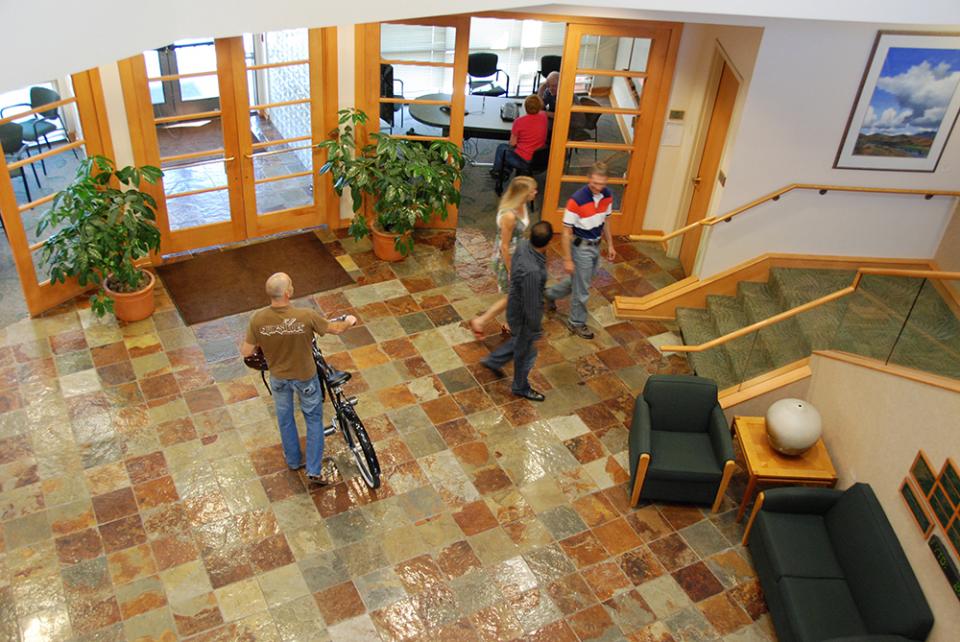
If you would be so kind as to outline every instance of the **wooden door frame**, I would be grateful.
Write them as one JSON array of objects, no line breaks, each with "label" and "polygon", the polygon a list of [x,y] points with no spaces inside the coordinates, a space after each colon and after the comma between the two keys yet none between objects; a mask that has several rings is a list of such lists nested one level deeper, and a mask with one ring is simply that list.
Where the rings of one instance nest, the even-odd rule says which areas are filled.
[{"label": "wooden door frame", "polygon": [[[0,212],[10,245],[12,255],[29,313],[35,316],[80,294],[89,288],[79,285],[75,279],[68,279],[65,283],[53,284],[48,280],[41,282],[37,279],[32,253],[43,243],[34,244],[32,251],[27,238],[21,214],[22,210],[17,202],[5,157],[0,154]],[[81,144],[87,156],[102,155],[114,160],[114,153],[99,70],[95,68],[71,75],[73,98],[65,101],[75,102],[80,126],[83,136],[67,144],[75,145]],[[58,153],[69,153],[67,149]]]},{"label": "wooden door frame", "polygon": [[[713,121],[714,111],[721,87],[724,69],[729,70],[732,78],[737,84],[737,91],[734,97],[726,123],[720,154],[717,160],[717,171],[719,171],[730,135],[729,127],[733,120],[737,102],[743,86],[743,78],[732,63],[724,50],[718,45],[715,52],[707,85],[709,88],[705,95],[695,144],[696,154],[692,159],[687,173],[685,190],[680,211],[684,217],[678,222],[678,226],[690,224],[690,212],[697,194],[697,187],[695,180],[699,174]],[[697,228],[682,236],[674,246],[688,276],[694,273],[702,232],[702,228]],[[712,171],[713,177],[709,180],[710,194],[703,213],[704,217],[709,213],[713,195],[716,190],[716,173]]]},{"label": "wooden door frame", "polygon": [[[565,60],[579,61],[580,40],[583,35],[597,35],[611,37],[647,37],[653,41],[647,65],[648,74],[644,86],[632,143],[631,158],[626,179],[611,179],[611,183],[624,185],[623,201],[609,224],[616,235],[642,231],[661,135],[665,119],[682,27],[680,23],[629,21],[612,24],[608,22],[578,22],[567,25],[563,56]],[[564,177],[563,166],[568,142],[566,138],[572,105],[563,97],[572,97],[578,65],[562,65],[558,97],[558,107],[554,118],[550,160],[544,195],[544,218],[557,226],[561,224],[564,205],[558,201]],[[622,145],[609,144],[608,149],[619,149]],[[555,202],[557,207],[551,209],[550,204]]]},{"label": "wooden door frame", "polygon": [[[314,198],[312,205],[258,216],[252,161],[252,144],[248,123],[250,102],[247,92],[247,73],[242,36],[214,39],[217,50],[217,76],[220,89],[220,115],[223,139],[225,163],[230,210],[230,220],[173,231],[170,227],[163,184],[148,186],[146,190],[158,201],[157,221],[161,234],[161,254],[168,254],[215,245],[225,244],[326,223],[332,228],[339,225],[339,204],[329,177],[320,177],[316,169],[322,164],[323,154],[315,148],[312,153],[314,162],[313,180]],[[335,27],[308,29],[311,123],[311,144],[319,143],[336,127],[338,99],[337,68],[337,39]],[[159,149],[143,54],[118,61],[135,163],[161,166]]]},{"label": "wooden door frame", "polygon": [[[371,134],[379,131],[380,95],[380,66],[382,62],[380,32],[380,24],[392,24],[455,28],[454,60],[452,66],[453,82],[450,106],[450,125],[447,137],[408,136],[401,134],[390,136],[418,140],[448,140],[459,147],[463,145],[466,76],[469,45],[470,14],[455,15],[359,24],[355,26],[355,77],[356,107],[369,115],[367,127],[359,128],[356,137],[358,146],[368,144]],[[457,227],[458,207],[451,205],[448,209],[446,220],[432,219],[427,225],[417,226],[444,229]],[[363,211],[365,216],[372,217],[372,210],[368,201]],[[351,219],[340,219],[339,227],[347,227]],[[405,100],[403,104],[418,104],[416,99]]]}]

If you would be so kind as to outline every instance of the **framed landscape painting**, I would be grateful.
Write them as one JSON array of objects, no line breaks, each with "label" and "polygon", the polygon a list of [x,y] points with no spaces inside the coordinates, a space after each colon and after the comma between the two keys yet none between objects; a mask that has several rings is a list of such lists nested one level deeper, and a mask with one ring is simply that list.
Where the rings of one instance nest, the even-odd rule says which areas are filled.
[{"label": "framed landscape painting", "polygon": [[960,111],[960,34],[910,33],[880,31],[877,37],[834,164],[838,168],[931,172],[935,171]]}]

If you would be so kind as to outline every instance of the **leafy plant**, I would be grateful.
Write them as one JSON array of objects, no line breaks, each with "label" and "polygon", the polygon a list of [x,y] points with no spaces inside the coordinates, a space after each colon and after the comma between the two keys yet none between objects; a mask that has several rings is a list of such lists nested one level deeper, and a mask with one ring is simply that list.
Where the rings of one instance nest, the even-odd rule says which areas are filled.
[{"label": "leafy plant", "polygon": [[40,219],[37,226],[38,237],[48,228],[56,230],[41,248],[40,259],[42,264],[50,266],[51,282],[63,282],[69,277],[76,277],[81,286],[96,285],[99,291],[91,298],[91,307],[99,317],[113,311],[114,303],[103,288],[106,282],[112,290],[119,292],[134,292],[144,287],[150,278],[134,263],[160,247],[160,234],[155,225],[156,202],[150,195],[139,190],[142,181],[155,184],[163,175],[160,169],[152,166],[115,168],[113,161],[103,156],[93,156],[82,161],[72,182],[53,199],[52,206]]},{"label": "leafy plant", "polygon": [[345,188],[350,188],[355,214],[348,231],[356,240],[365,237],[370,231],[366,217],[360,214],[365,197],[371,197],[375,223],[381,230],[399,235],[394,246],[403,256],[413,250],[413,240],[404,234],[413,229],[417,221],[426,222],[436,215],[445,221],[448,206],[460,204],[459,183],[461,179],[464,160],[458,146],[446,141],[425,142],[398,138],[378,133],[370,133],[371,142],[358,149],[355,137],[357,127],[367,124],[368,117],[362,110],[346,109],[339,111],[339,129],[332,131],[327,139],[317,145],[327,152],[327,160],[319,170],[320,174],[331,173],[335,192],[341,197]]}]

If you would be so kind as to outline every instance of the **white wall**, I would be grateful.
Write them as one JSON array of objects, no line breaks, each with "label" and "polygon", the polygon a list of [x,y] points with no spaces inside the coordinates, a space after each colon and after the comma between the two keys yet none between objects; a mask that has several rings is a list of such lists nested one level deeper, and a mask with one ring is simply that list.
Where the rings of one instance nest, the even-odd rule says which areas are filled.
[{"label": "white wall", "polygon": [[960,462],[960,435],[957,431],[957,418],[960,414],[960,394],[814,354],[811,364],[813,373],[807,398],[821,413],[824,429],[824,440],[839,475],[838,487],[845,488],[857,481],[868,483],[872,486],[906,553],[934,614],[936,622],[930,640],[934,642],[954,641],[960,628],[960,610],[955,597],[899,493],[899,488],[919,449],[923,449],[937,472],[947,456]]},{"label": "white wall", "polygon": [[[749,91],[753,69],[763,30],[752,27],[741,27],[706,24],[685,24],[678,53],[668,110],[682,110],[686,113],[680,126],[683,130],[680,145],[668,145],[661,141],[643,225],[644,230],[670,231],[684,224],[691,195],[690,180],[696,170],[709,118],[709,110],[713,99],[707,94],[717,88],[709,82],[719,48],[723,50],[741,81],[741,85],[731,118],[728,141],[735,140],[743,106]],[[725,158],[731,146],[725,148]]]},{"label": "white wall", "polygon": [[[910,188],[955,189],[960,182],[960,136],[949,141],[936,172],[931,173],[837,170],[832,167],[879,25],[771,21],[765,28],[736,140],[723,168],[729,179],[712,213],[723,213],[791,183],[809,183]],[[936,199],[923,205],[894,196],[842,196],[833,194],[818,201],[809,197],[788,196],[758,212],[740,217],[733,223],[714,227],[702,248],[696,272],[702,278],[767,251],[932,258],[945,225],[943,200]],[[809,209],[803,219],[792,217],[815,201],[830,209],[817,216]],[[752,222],[771,220],[754,229],[743,221],[749,217]],[[838,239],[830,239],[830,233],[843,234]],[[786,214],[792,220],[779,225]]]}]

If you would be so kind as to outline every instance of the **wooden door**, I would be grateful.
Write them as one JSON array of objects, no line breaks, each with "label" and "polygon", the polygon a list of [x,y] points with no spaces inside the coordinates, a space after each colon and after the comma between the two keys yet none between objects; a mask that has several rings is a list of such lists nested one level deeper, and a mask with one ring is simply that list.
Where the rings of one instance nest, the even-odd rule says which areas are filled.
[{"label": "wooden door", "polygon": [[[693,193],[685,224],[689,225],[704,218],[708,210],[710,201],[719,172],[719,167],[735,102],[739,88],[739,82],[729,65],[724,62],[712,108],[700,163],[696,174],[693,178]],[[683,237],[680,254],[680,261],[686,275],[692,275],[703,228],[699,226],[686,233]]]},{"label": "wooden door", "polygon": [[[357,106],[369,115],[367,129],[358,139],[362,144],[369,140],[369,135],[376,132],[404,139],[428,142],[439,140],[449,141],[462,148],[463,140],[467,60],[469,51],[469,15],[460,15],[394,22],[357,25],[356,31],[358,71],[357,86]],[[405,134],[395,118],[397,106],[418,105],[436,105],[449,110],[450,127],[434,136]],[[449,206],[446,221],[435,219],[427,226],[433,228],[457,228],[457,207]],[[418,98],[418,96],[443,94],[449,98]],[[410,43],[409,52],[403,45],[404,41]]]},{"label": "wooden door", "polygon": [[667,103],[681,26],[673,23],[627,23],[622,26],[570,23],[566,35],[544,198],[543,217],[559,227],[565,205],[571,194],[585,184],[590,166],[596,161],[605,161],[610,169],[609,187],[614,195],[614,212],[610,222],[614,234],[638,233],[641,229]]},{"label": "wooden door", "polygon": [[[216,56],[191,72],[153,76],[148,73],[155,50],[119,62],[136,163],[159,166],[164,172],[162,183],[151,190],[158,203],[158,224],[162,238],[162,255],[265,236],[339,221],[338,206],[328,178],[317,175],[319,152],[314,148],[336,125],[336,29],[298,29],[214,40]],[[205,100],[215,100],[208,111],[189,110],[159,117],[155,106],[172,104],[165,95],[172,83],[196,94],[201,89],[182,86],[202,82]]]},{"label": "wooden door", "polygon": [[[91,69],[58,81],[38,83],[53,89],[61,95],[60,101],[27,111],[7,112],[0,123],[24,122],[42,112],[57,108],[68,130],[63,141],[52,140],[52,149],[34,149],[28,154],[23,150],[7,150],[0,158],[0,212],[29,313],[35,316],[87,290],[74,279],[56,284],[50,283],[49,270],[39,262],[41,249],[55,229],[47,229],[42,235],[37,233],[37,221],[50,208],[57,192],[65,188],[75,175],[76,167],[82,159],[96,155],[114,157],[98,69]],[[50,173],[44,172],[41,160],[47,165]],[[24,94],[30,89],[24,86]]]}]

